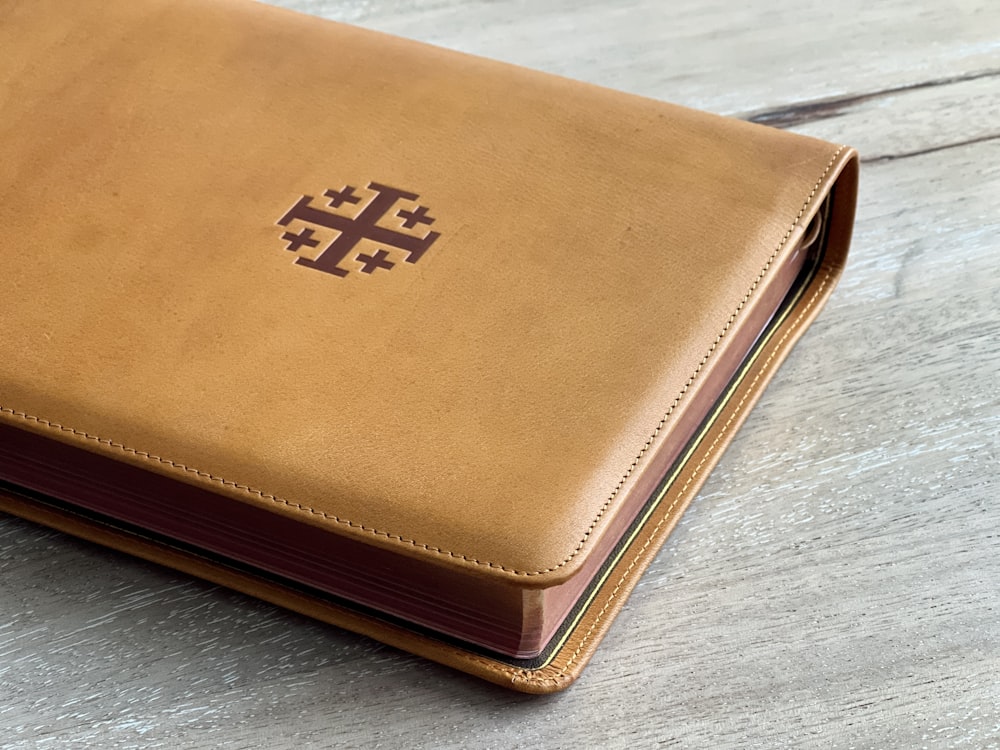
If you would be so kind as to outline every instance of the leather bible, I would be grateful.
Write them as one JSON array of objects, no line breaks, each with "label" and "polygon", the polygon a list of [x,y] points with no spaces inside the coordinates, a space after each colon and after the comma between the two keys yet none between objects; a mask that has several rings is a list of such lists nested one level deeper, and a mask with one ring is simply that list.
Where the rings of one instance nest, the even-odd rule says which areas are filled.
[{"label": "leather bible", "polygon": [[0,0],[0,509],[224,585],[525,692],[558,691],[577,678],[627,596],[788,352],[820,310],[842,270],[853,220],[858,166],[853,149],[240,0]]}]

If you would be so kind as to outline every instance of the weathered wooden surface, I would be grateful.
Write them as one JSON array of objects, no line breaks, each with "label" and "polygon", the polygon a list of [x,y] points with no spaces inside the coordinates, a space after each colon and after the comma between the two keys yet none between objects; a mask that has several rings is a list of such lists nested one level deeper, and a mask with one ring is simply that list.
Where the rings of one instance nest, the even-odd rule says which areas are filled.
[{"label": "weathered wooden surface", "polygon": [[1000,5],[990,2],[725,2],[458,0],[285,1],[292,7],[709,110],[750,118],[858,146],[866,157],[852,262],[834,299],[776,379],[741,434],[640,585],[581,681],[565,694],[544,698],[520,696],[255,601],[7,517],[0,518],[0,747],[298,748],[303,747],[628,747],[1000,748],[1000,159]]}]

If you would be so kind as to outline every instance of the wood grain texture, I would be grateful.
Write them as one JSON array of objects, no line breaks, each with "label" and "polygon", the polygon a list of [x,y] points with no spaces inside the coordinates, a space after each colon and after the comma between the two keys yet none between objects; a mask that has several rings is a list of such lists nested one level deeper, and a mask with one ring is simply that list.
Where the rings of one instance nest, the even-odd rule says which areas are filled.
[{"label": "wood grain texture", "polygon": [[501,0],[286,0],[283,5],[553,72],[856,145],[864,157],[858,222],[850,264],[834,299],[782,369],[705,488],[642,581],[580,682],[564,694],[541,698],[518,695],[238,595],[14,519],[0,517],[0,747],[202,748],[367,747],[1000,748],[1000,148],[1000,5],[988,2],[768,2]]}]

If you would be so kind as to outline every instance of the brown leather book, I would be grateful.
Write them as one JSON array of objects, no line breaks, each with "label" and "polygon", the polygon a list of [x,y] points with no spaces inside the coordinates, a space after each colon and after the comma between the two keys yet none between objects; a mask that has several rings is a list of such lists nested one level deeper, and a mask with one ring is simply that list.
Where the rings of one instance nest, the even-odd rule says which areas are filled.
[{"label": "brown leather book", "polygon": [[522,691],[553,692],[575,680],[624,600],[785,356],[821,308],[841,271],[853,222],[857,161],[851,149],[240,0],[0,0],[0,393],[0,509],[258,596]]}]

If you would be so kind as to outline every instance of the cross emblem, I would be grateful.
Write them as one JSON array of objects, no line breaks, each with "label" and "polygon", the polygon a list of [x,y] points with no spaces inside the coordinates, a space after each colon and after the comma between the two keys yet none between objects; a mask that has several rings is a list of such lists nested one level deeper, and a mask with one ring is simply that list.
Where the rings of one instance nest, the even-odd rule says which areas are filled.
[{"label": "cross emblem", "polygon": [[298,252],[303,246],[310,247],[316,247],[320,244],[318,240],[312,239],[315,231],[310,228],[306,228],[297,234],[286,232],[281,237],[289,243],[286,249],[293,252]]},{"label": "cross emblem", "polygon": [[387,270],[391,270],[395,264],[386,260],[389,256],[388,252],[380,248],[374,255],[360,254],[356,256],[356,260],[360,261],[364,264],[361,270],[362,273],[371,274],[378,268],[382,268]]},{"label": "cross emblem", "polygon": [[[420,195],[371,181],[367,187],[376,194],[356,216],[352,217],[315,207],[312,196],[304,195],[276,223],[284,228],[295,222],[331,229],[339,234],[314,259],[298,256],[295,263],[339,277],[349,276],[349,269],[341,265],[360,241],[366,240],[407,252],[406,263],[416,263],[441,235],[437,232],[429,231],[422,237],[385,228],[377,224],[401,201],[417,201]],[[354,259],[362,265],[361,272],[369,276],[379,269],[391,270],[396,264],[388,260],[389,251],[380,247],[374,254],[358,253]],[[429,208],[419,205],[414,209],[399,208],[394,215],[401,220],[403,229],[412,229],[420,225],[430,225],[436,220],[428,214]],[[281,238],[288,243],[286,249],[296,253],[303,247],[319,247],[320,241],[314,238],[315,232],[310,225],[295,233],[287,230]],[[345,204],[356,205],[362,203],[362,196],[357,195],[353,186],[348,185],[340,190],[331,189],[324,192],[330,208],[339,208]]]},{"label": "cross emblem", "polygon": [[347,186],[340,191],[329,190],[325,191],[324,196],[330,199],[328,205],[332,208],[339,208],[343,203],[358,204],[362,199],[358,196],[354,195],[354,188],[351,186]]},{"label": "cross emblem", "polygon": [[419,206],[415,211],[400,210],[396,213],[396,217],[404,219],[403,227],[408,229],[413,228],[419,224],[424,224],[431,225],[436,219],[427,216],[428,209],[423,206]]}]

